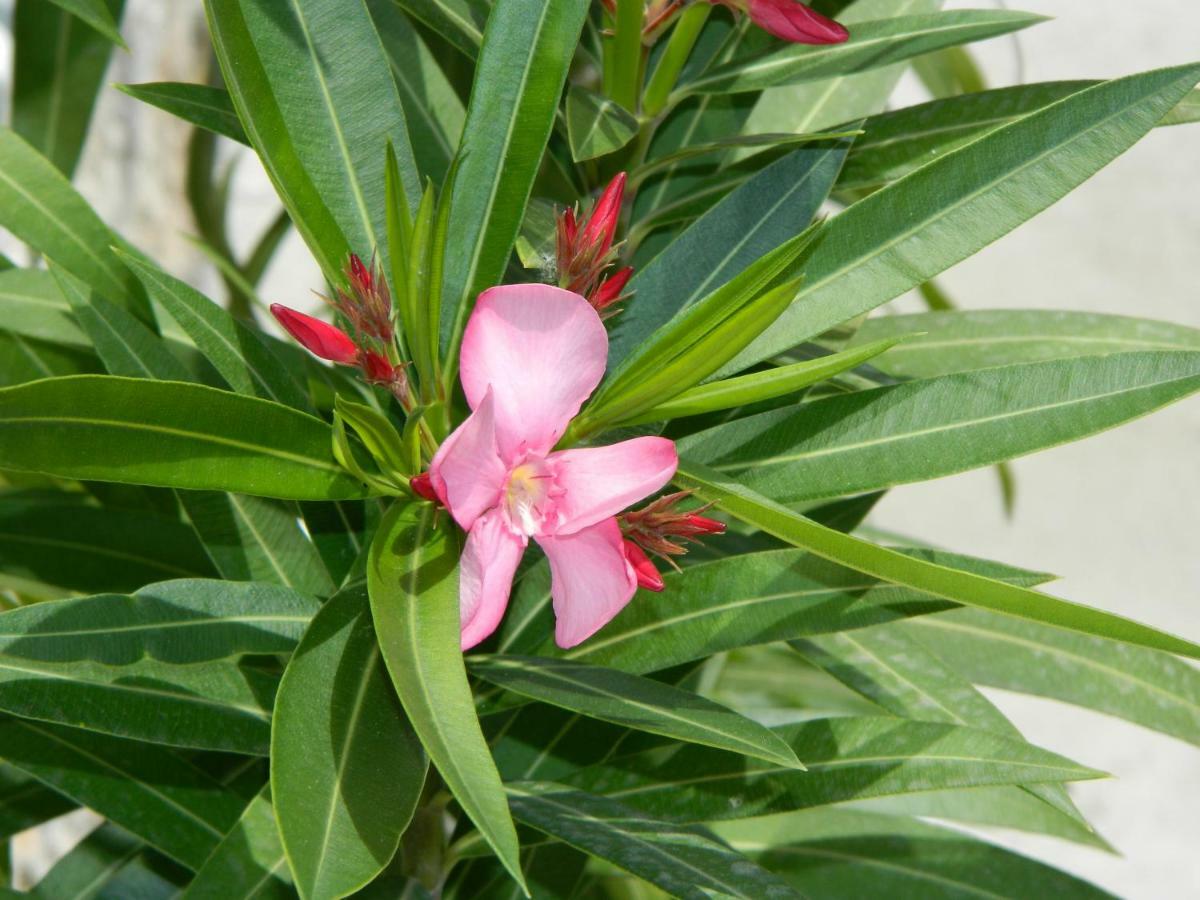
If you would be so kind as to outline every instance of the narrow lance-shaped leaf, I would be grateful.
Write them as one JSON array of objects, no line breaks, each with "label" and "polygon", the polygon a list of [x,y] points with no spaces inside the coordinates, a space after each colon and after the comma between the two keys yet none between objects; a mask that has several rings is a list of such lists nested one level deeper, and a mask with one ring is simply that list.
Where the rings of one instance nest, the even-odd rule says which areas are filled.
[{"label": "narrow lance-shaped leaf", "polygon": [[64,346],[90,347],[88,338],[71,317],[70,306],[52,275],[44,270],[14,268],[0,272],[0,307],[3,311],[5,331]]},{"label": "narrow lance-shaped leaf", "polygon": [[138,84],[117,84],[117,89],[134,98],[163,110],[198,127],[229,138],[241,144],[249,145],[249,141],[235,110],[227,90],[207,85],[172,82],[154,82]]},{"label": "narrow lance-shaped leaf", "polygon": [[365,493],[333,460],[329,427],[319,420],[281,405],[192,384],[94,376],[75,376],[41,381],[0,390],[0,467],[67,477],[184,488],[225,490],[294,499],[346,499],[361,496]]},{"label": "narrow lance-shaped leaf", "polygon": [[286,858],[276,824],[268,788],[264,789],[247,805],[240,818],[196,874],[183,893],[180,900],[287,900],[294,896]]},{"label": "narrow lance-shaped leaf", "polygon": [[458,588],[459,541],[445,515],[439,524],[433,504],[396,502],[385,516],[372,545],[368,571],[370,602],[378,640],[396,691],[422,743],[450,790],[517,882],[523,884],[518,858],[519,846],[499,775],[479,725],[461,651]]},{"label": "narrow lance-shaped leaf", "polygon": [[584,0],[545,3],[540,0],[498,0],[489,15],[459,150],[461,162],[450,210],[449,231],[456,235],[458,250],[446,261],[441,322],[443,348],[451,348],[447,358],[454,359],[472,300],[480,290],[500,281],[522,221],[525,207],[557,112],[558,102],[589,4]]},{"label": "narrow lance-shaped leaf", "polygon": [[715,895],[758,900],[796,898],[801,896],[770,873],[752,863],[700,828],[676,825],[640,816],[636,811],[612,800],[554,784],[526,782],[507,785],[515,816],[533,827],[644,879],[676,897],[703,900]]},{"label": "narrow lance-shaped leaf", "polygon": [[328,279],[338,282],[350,251],[365,258],[375,251],[388,270],[384,217],[384,149],[389,140],[396,150],[409,196],[416,197],[419,184],[402,107],[380,40],[364,2],[329,5],[318,0],[206,0],[205,6],[214,47],[239,118],[288,211]]},{"label": "narrow lance-shaped leaf", "polygon": [[1200,659],[1200,646],[1137,622],[1014,585],[932,563],[829,529],[699,464],[682,460],[675,482],[740,519],[794,545],[851,568],[891,582],[901,584],[956,602],[1141,646]]},{"label": "narrow lance-shaped leaf", "polygon": [[470,657],[471,672],[514,693],[630,728],[718,748],[802,769],[792,750],[768,729],[728,708],[688,691],[643,677],[588,664],[535,657],[506,655]]},{"label": "narrow lance-shaped leaf", "polygon": [[1126,422],[1200,390],[1200,352],[1170,351],[1126,353],[1042,362],[955,374],[823,399],[794,408],[767,412],[712,428],[680,441],[680,451],[690,458],[736,477],[746,486],[783,503],[852,495],[968,470],[1066,443]]},{"label": "narrow lance-shaped leaf", "polygon": [[806,269],[807,279],[796,304],[726,368],[730,373],[784,351],[881,304],[926,281],[995,240],[1055,202],[1130,147],[1149,130],[1200,80],[1200,66],[1185,66],[1135,75],[1090,88],[1005,126],[929,164],[859,202],[831,220]]},{"label": "narrow lance-shaped leaf", "polygon": [[49,0],[64,11],[68,12],[118,46],[125,48],[125,43],[117,29],[117,23],[121,9],[119,4],[115,8],[104,0]]},{"label": "narrow lance-shaped leaf", "polygon": [[271,748],[271,789],[280,831],[296,886],[303,897],[328,898],[345,896],[369,883],[390,861],[411,818],[426,775],[427,764],[424,753],[395,696],[376,641],[365,591],[361,588],[337,594],[320,609],[289,662],[274,709]]}]

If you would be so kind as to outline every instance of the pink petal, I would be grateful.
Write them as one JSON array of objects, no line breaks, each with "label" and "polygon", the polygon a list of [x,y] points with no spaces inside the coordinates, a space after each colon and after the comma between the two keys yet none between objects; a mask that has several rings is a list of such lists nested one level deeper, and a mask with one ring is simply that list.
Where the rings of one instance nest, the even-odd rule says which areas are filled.
[{"label": "pink petal", "polygon": [[507,607],[514,574],[526,546],[526,538],[509,530],[499,509],[478,518],[470,530],[460,563],[460,597],[461,647],[464,651],[483,641],[496,629]]},{"label": "pink petal", "polygon": [[769,33],[786,41],[808,44],[833,44],[845,42],[849,35],[847,30],[837,22],[818,13],[796,0],[749,0],[748,13],[754,23]]},{"label": "pink petal", "polygon": [[539,536],[535,538],[547,555],[551,569],[553,606],[556,617],[555,639],[559,647],[568,648],[581,643],[610,621],[629,601],[637,587],[636,577],[623,552],[621,532],[615,518],[610,518],[568,536]]},{"label": "pink petal", "polygon": [[507,469],[498,453],[495,429],[494,402],[489,390],[475,410],[443,443],[431,462],[429,473],[432,485],[437,496],[462,528],[469,530],[481,514],[497,505],[507,474]]},{"label": "pink petal", "polygon": [[556,484],[564,493],[556,502],[560,520],[554,531],[559,535],[573,533],[612,516],[663,487],[674,475],[678,461],[674,441],[659,437],[641,437],[608,446],[567,450],[550,456],[556,472]]},{"label": "pink petal", "polygon": [[461,354],[461,379],[468,403],[474,409],[481,403],[490,386],[495,398],[496,432],[502,456],[511,463],[524,451],[549,452],[604,375],[608,343],[606,331],[599,317],[583,297],[550,285],[523,284],[494,287],[482,293],[466,327]]}]

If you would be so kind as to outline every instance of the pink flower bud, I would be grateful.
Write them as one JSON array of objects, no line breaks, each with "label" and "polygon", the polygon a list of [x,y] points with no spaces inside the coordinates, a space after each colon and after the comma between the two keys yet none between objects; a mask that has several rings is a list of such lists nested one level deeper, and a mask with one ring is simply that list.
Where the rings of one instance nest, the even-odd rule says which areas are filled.
[{"label": "pink flower bud", "polygon": [[624,267],[603,281],[590,299],[592,306],[599,311],[604,309],[620,299],[622,292],[633,273],[633,267]]},{"label": "pink flower bud", "polygon": [[665,586],[662,576],[644,551],[635,543],[625,538],[623,542],[623,550],[626,560],[632,567],[636,576],[639,587],[655,592],[661,592]]},{"label": "pink flower bud", "polygon": [[320,358],[338,363],[350,365],[356,364],[358,360],[358,349],[353,340],[342,330],[318,319],[291,309],[280,304],[272,304],[270,310],[281,326],[299,343],[312,353]]},{"label": "pink flower bud", "polygon": [[360,362],[368,382],[383,384],[389,384],[395,380],[395,369],[387,359],[375,351],[368,350],[363,352]]},{"label": "pink flower bud", "polygon": [[595,258],[603,257],[612,246],[621,209],[626,181],[626,173],[622,172],[616,175],[602,193],[591,213],[583,231],[580,242],[582,248],[595,247]]},{"label": "pink flower bud", "polygon": [[724,534],[726,530],[726,524],[700,515],[690,514],[686,516],[685,522],[693,529],[693,534]]},{"label": "pink flower bud", "polygon": [[372,291],[372,274],[358,255],[351,253],[349,259],[348,275],[353,287],[364,295]]},{"label": "pink flower bud", "polygon": [[433,487],[430,474],[425,472],[414,476],[410,480],[409,485],[414,494],[426,500],[433,502],[439,502],[437,495]]},{"label": "pink flower bud", "polygon": [[786,41],[805,44],[834,44],[846,42],[849,32],[840,24],[818,13],[796,0],[748,0],[747,13],[756,25],[769,33]]}]

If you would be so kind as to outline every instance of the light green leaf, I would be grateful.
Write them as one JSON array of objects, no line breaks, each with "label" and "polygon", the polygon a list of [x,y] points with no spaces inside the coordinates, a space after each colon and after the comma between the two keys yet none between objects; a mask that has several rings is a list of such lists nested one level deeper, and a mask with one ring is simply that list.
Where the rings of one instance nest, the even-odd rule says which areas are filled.
[{"label": "light green leaf", "polygon": [[928,627],[906,631],[966,678],[984,685],[1044,696],[1103,712],[1200,746],[1200,674],[1197,669],[1167,655],[1116,642],[965,608],[931,618]]},{"label": "light green leaf", "polygon": [[1034,310],[966,310],[868,318],[850,342],[851,347],[886,339],[905,339],[871,364],[889,374],[903,378],[931,378],[948,374],[1036,361],[1136,351],[1165,350],[1200,350],[1200,330],[1181,325],[1131,317],[1082,312]]},{"label": "light green leaf", "polygon": [[13,333],[65,346],[90,347],[88,338],[71,317],[71,309],[51,274],[43,270],[15,268],[0,272],[0,312],[3,316],[4,328]]},{"label": "light green leaf", "polygon": [[638,132],[638,121],[633,115],[611,99],[581,86],[573,85],[569,90],[566,108],[566,122],[572,157],[577,163],[615,152],[630,142]]},{"label": "light green leaf", "polygon": [[484,27],[488,19],[489,7],[487,0],[395,0],[398,6],[414,19],[424,24],[470,59],[474,59],[482,42]]},{"label": "light green leaf", "polygon": [[181,900],[286,900],[294,896],[286,859],[277,828],[268,789],[264,788],[246,807],[238,821],[202,866],[181,896]]},{"label": "light green leaf", "polygon": [[969,470],[1073,441],[1126,422],[1200,390],[1200,352],[1167,351],[1126,353],[1024,364],[950,375],[822,399],[796,407],[766,412],[715,427],[682,440],[678,449],[690,458],[736,477],[749,488],[784,503],[853,495]]},{"label": "light green leaf", "polygon": [[161,109],[198,127],[229,138],[239,143],[249,145],[249,141],[235,110],[227,90],[206,85],[172,82],[154,82],[138,84],[117,84],[117,89],[136,99]]},{"label": "light green leaf", "polygon": [[453,794],[516,881],[523,885],[518,859],[519,846],[495,763],[481,732],[460,648],[458,588],[459,543],[452,524],[429,503],[409,503],[396,502],[383,519],[372,545],[368,573],[371,608],[381,650],[400,700],[427,753]]},{"label": "light green leaf", "polygon": [[801,897],[769,872],[754,865],[700,828],[675,825],[641,816],[636,811],[612,800],[553,784],[526,782],[507,785],[515,815],[522,821],[570,845],[637,875],[676,897],[701,900],[717,895],[755,900]]},{"label": "light green leaf", "polygon": [[104,370],[99,361],[93,354],[80,349],[73,349],[28,338],[0,329],[0,386],[11,386],[54,376],[96,373]]},{"label": "light green leaf", "polygon": [[1001,128],[925,166],[854,205],[828,223],[825,235],[809,261],[804,288],[791,308],[726,369],[731,372],[784,351],[881,304],[926,281],[995,240],[1052,204],[1131,146],[1150,129],[1200,80],[1200,66],[1190,66],[1149,72],[1106,83],[1074,95]]},{"label": "light green leaf", "polygon": [[[45,0],[18,0],[13,11],[13,44],[15,51],[12,90],[12,127],[68,177],[72,175],[82,150],[97,94],[103,83],[113,44],[109,37],[86,25],[67,10],[68,4],[53,6]],[[120,17],[125,0],[93,1],[108,22],[108,35],[115,34],[115,23]]]},{"label": "light green leaf", "polygon": [[1044,21],[1045,17],[1022,12],[1003,10],[958,10],[925,15],[903,16],[858,24],[852,29],[850,39],[844,43],[813,46],[797,44],[715,68],[681,86],[679,96],[700,93],[739,93],[860,72],[896,63],[933,50],[1010,33]]},{"label": "light green leaf", "polygon": [[115,11],[103,0],[49,0],[54,4],[87,24],[117,46],[128,49],[117,28],[116,20],[120,17],[120,6]]},{"label": "light green leaf", "polygon": [[212,39],[230,95],[252,146],[258,153],[287,210],[329,280],[339,284],[350,251],[366,258],[376,252],[389,272],[384,196],[384,150],[389,140],[395,149],[410,198],[419,194],[419,182],[401,104],[383,48],[364,2],[331,5],[317,0],[205,0]]},{"label": "light green leaf", "polygon": [[411,818],[426,775],[427,763],[419,741],[393,693],[376,641],[365,591],[360,588],[338,594],[322,607],[293,654],[282,681],[274,712],[271,745],[271,787],[279,828],[297,889],[304,898],[342,898],[370,882],[390,861]]},{"label": "light green leaf", "polygon": [[469,658],[471,672],[506,690],[539,701],[633,729],[718,748],[796,768],[804,768],[789,747],[770,730],[728,708],[685,690],[647,678],[589,664],[526,656],[475,656]]},{"label": "light green leaf", "polygon": [[199,385],[101,376],[76,376],[40,381],[0,390],[0,467],[67,477],[184,488],[225,490],[292,499],[347,499],[363,495],[363,489],[337,466],[332,457],[329,427],[319,420],[284,406]]},{"label": "light green leaf", "polygon": [[1199,659],[1200,646],[1137,622],[994,579],[940,565],[890,550],[820,525],[699,464],[682,461],[675,482],[749,524],[790,543],[838,563],[893,583],[905,585],[960,604],[985,608],[1008,615]]},{"label": "light green leaf", "polygon": [[666,756],[658,752],[644,753],[580,770],[563,781],[655,815],[679,821],[704,821],[746,817],[874,797],[954,787],[1052,782],[1096,778],[1102,774],[1016,739],[966,727],[885,717],[838,717],[775,728],[805,762],[807,771],[771,766],[706,748],[686,746]]},{"label": "light green leaf", "polygon": [[7,718],[0,720],[0,746],[4,747],[5,761],[112,821],[191,869],[198,869],[237,820],[244,804],[241,799],[175,753],[167,749],[75,729]]},{"label": "light green leaf", "polygon": [[[443,347],[451,347],[449,358],[454,360],[471,302],[479,291],[500,281],[518,233],[524,211],[555,117],[559,99],[589,4],[586,0],[563,0],[554,4],[535,0],[497,0],[488,19],[459,150],[461,161],[450,209],[449,227],[458,248],[445,262],[441,323]],[[410,199],[420,195],[409,191]]]},{"label": "light green leaf", "polygon": [[6,658],[61,663],[92,661],[117,669],[145,659],[180,665],[235,658],[245,654],[289,654],[320,604],[315,599],[275,585],[238,583],[200,579],[184,579],[145,586],[131,595],[111,594],[49,601],[0,613],[0,651]]},{"label": "light green leaf", "polygon": [[119,241],[62,174],[32,146],[10,129],[0,127],[0,225],[113,302],[121,304],[141,318],[149,320],[149,312],[140,284],[108,248]]}]

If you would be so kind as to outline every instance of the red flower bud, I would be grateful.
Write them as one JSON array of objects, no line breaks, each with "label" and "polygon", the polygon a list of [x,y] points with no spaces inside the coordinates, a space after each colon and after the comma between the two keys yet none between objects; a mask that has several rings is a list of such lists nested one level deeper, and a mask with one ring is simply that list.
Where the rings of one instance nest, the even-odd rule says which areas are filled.
[{"label": "red flower bud", "polygon": [[592,306],[599,311],[604,309],[620,299],[622,292],[633,273],[633,267],[624,267],[603,281],[590,299]]},{"label": "red flower bud", "polygon": [[358,349],[354,342],[345,332],[334,326],[313,317],[291,309],[280,304],[272,304],[270,310],[281,326],[299,343],[316,356],[334,362],[348,365],[358,363]]},{"label": "red flower bud", "polygon": [[655,592],[661,592],[664,588],[664,581],[660,573],[643,550],[635,543],[627,539],[623,543],[623,551],[626,559],[633,569],[636,576],[639,587]]},{"label": "red flower bud", "polygon": [[622,172],[616,175],[604,190],[592,211],[581,237],[581,248],[596,247],[595,258],[603,257],[612,246],[620,213],[626,180],[626,173]]},{"label": "red flower bud", "polygon": [[834,44],[846,42],[850,34],[842,25],[818,13],[796,0],[748,0],[748,14],[756,25],[769,33],[786,41],[805,44]]},{"label": "red flower bud", "polygon": [[375,351],[368,350],[363,352],[360,363],[369,383],[389,384],[395,380],[395,369],[387,359]]},{"label": "red flower bud", "polygon": [[726,524],[722,522],[699,515],[694,514],[690,514],[686,516],[685,522],[693,529],[693,534],[724,534],[726,530]]},{"label": "red flower bud", "polygon": [[353,287],[364,295],[370,293],[372,288],[372,274],[358,255],[351,253],[349,257],[349,268],[348,275]]},{"label": "red flower bud", "polygon": [[432,484],[430,474],[427,472],[411,477],[409,485],[414,494],[426,500],[433,502],[438,502],[438,498]]}]

